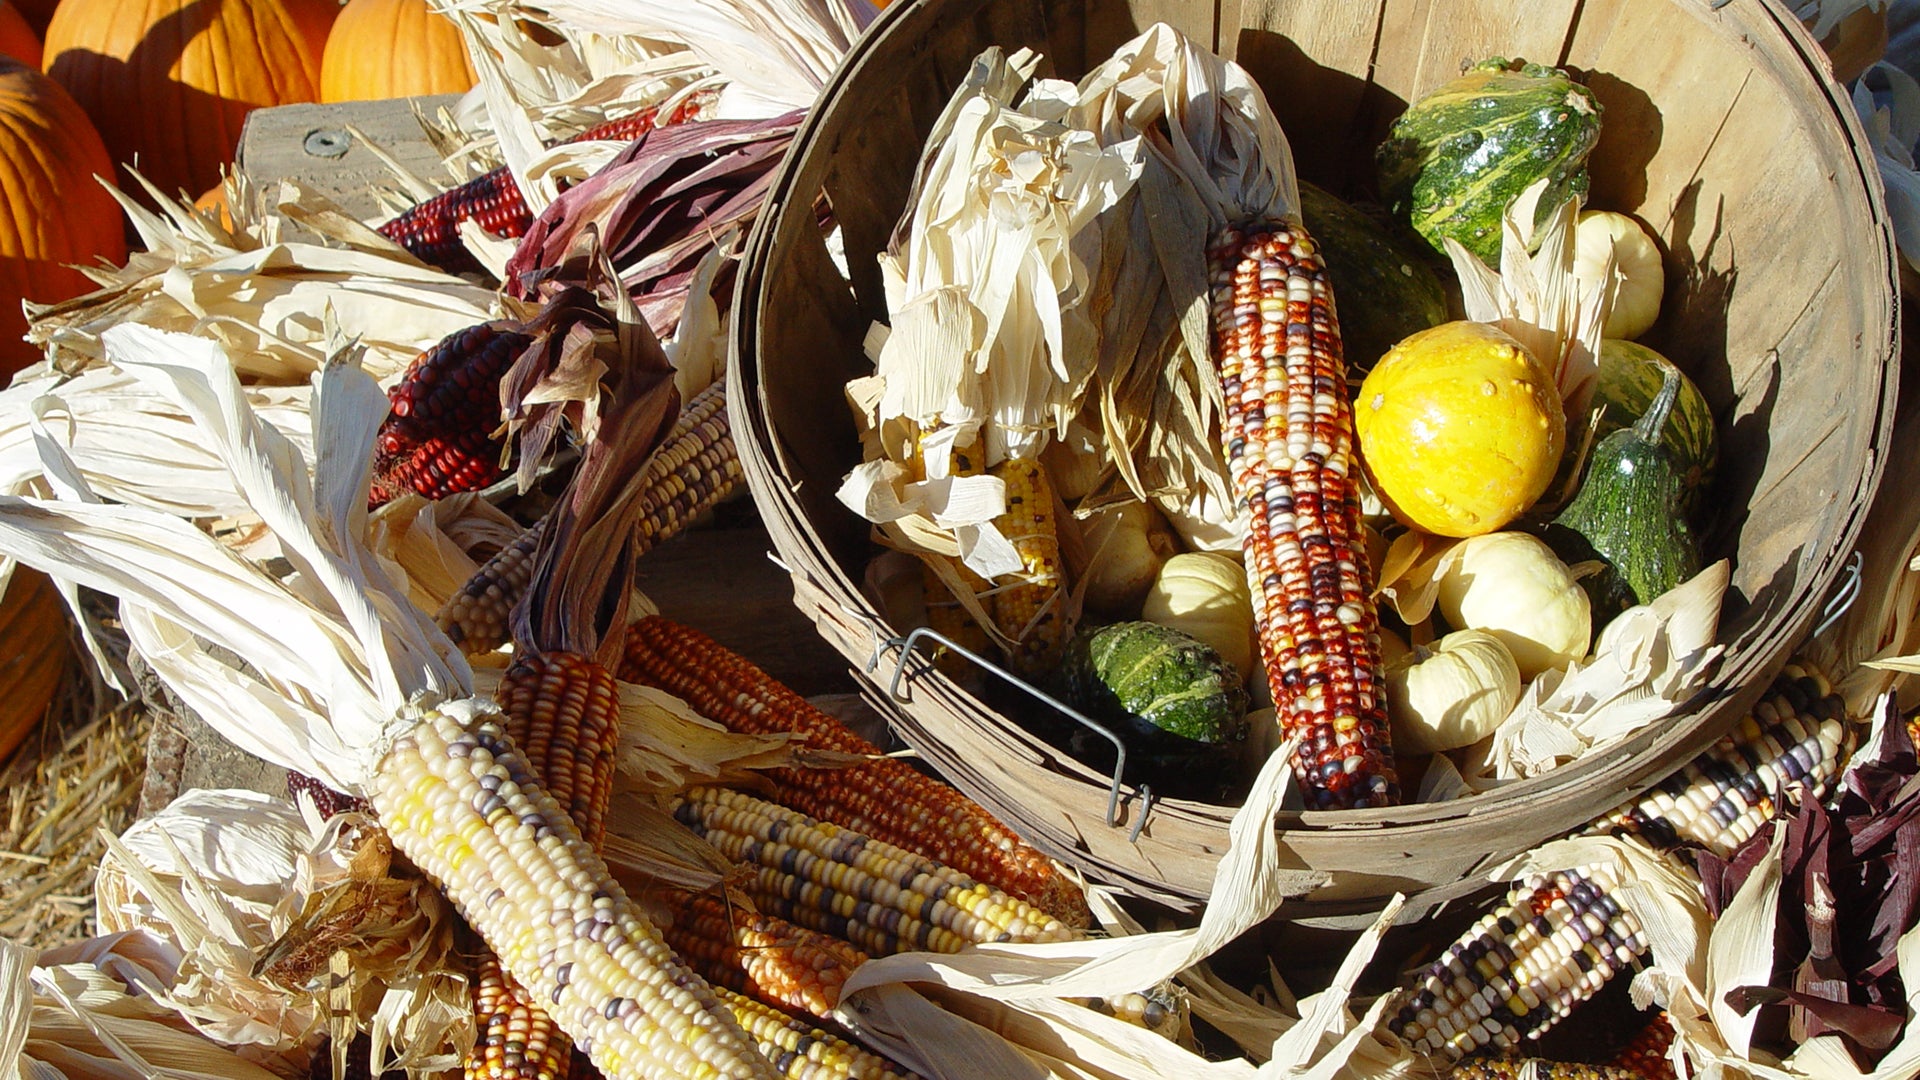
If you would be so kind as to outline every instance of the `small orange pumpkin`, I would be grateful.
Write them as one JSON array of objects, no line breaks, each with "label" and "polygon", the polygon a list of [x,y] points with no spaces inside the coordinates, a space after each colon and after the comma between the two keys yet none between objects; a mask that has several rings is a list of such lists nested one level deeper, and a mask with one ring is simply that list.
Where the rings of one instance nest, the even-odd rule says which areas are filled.
[{"label": "small orange pumpkin", "polygon": [[430,9],[426,0],[349,0],[339,15],[327,43],[321,77],[321,99],[323,103],[466,92],[478,81],[457,26],[447,17]]},{"label": "small orange pumpkin", "polygon": [[13,57],[30,67],[40,68],[42,59],[42,45],[38,35],[19,10],[8,0],[0,0],[0,54]]},{"label": "small orange pumpkin", "polygon": [[0,57],[0,202],[6,212],[0,215],[0,375],[7,375],[39,359],[40,352],[20,339],[27,326],[20,301],[55,302],[92,290],[93,282],[67,264],[94,262],[98,256],[120,264],[126,257],[122,212],[116,201],[94,178],[113,179],[113,162],[82,108],[53,80],[13,59]]},{"label": "small orange pumpkin", "polygon": [[71,657],[65,605],[48,577],[24,567],[16,567],[8,584],[0,587],[0,765],[5,763],[24,739],[38,726],[67,672]]},{"label": "small orange pumpkin", "polygon": [[122,165],[133,164],[164,193],[200,193],[218,181],[221,167],[233,160],[245,117],[253,108],[316,100],[323,41],[315,40],[333,0],[62,0],[46,33],[44,67],[92,116],[113,158]]}]

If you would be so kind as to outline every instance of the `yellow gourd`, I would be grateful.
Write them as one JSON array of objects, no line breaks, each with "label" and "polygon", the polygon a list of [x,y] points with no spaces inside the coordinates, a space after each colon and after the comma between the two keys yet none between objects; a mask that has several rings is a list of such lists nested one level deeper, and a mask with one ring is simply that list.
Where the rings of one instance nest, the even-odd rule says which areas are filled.
[{"label": "yellow gourd", "polygon": [[1244,566],[1234,556],[1219,552],[1194,552],[1176,555],[1166,561],[1142,605],[1141,619],[1177,629],[1211,646],[1245,678],[1254,673],[1256,661],[1252,603]]},{"label": "yellow gourd", "polygon": [[1387,353],[1363,381],[1355,407],[1355,426],[1366,470],[1379,497],[1403,524],[1429,533],[1454,537],[1481,535],[1504,527],[1544,493],[1558,465],[1565,439],[1565,415],[1553,376],[1515,338],[1488,324],[1456,320],[1407,337]]},{"label": "yellow gourd", "polygon": [[1438,608],[1449,626],[1484,631],[1499,639],[1512,653],[1522,678],[1528,680],[1548,669],[1562,668],[1585,656],[1591,639],[1591,611],[1588,597],[1568,568],[1543,541],[1527,533],[1501,532],[1462,540],[1442,557],[1435,572]]},{"label": "yellow gourd", "polygon": [[1457,630],[1430,646],[1418,646],[1387,664],[1385,671],[1394,750],[1401,754],[1432,753],[1470,745],[1489,735],[1512,710],[1523,689],[1518,666],[1510,650],[1494,635],[1476,630]]}]

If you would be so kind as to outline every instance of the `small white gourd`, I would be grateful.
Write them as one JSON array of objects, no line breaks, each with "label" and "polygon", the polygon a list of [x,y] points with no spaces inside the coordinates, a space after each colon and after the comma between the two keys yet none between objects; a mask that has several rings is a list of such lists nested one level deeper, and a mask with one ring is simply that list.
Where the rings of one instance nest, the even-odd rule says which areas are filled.
[{"label": "small white gourd", "polygon": [[1664,290],[1664,271],[1658,246],[1645,229],[1632,217],[1607,211],[1587,211],[1580,214],[1575,235],[1574,277],[1593,286],[1600,287],[1606,256],[1611,251],[1619,278],[1613,304],[1602,331],[1605,338],[1635,339],[1657,321]]},{"label": "small white gourd", "polygon": [[1245,678],[1254,672],[1256,660],[1253,625],[1253,609],[1245,569],[1235,556],[1219,552],[1194,552],[1177,555],[1167,560],[1141,606],[1141,619],[1177,629],[1211,646]]},{"label": "small white gourd", "polygon": [[1511,651],[1494,635],[1479,630],[1456,630],[1430,646],[1417,646],[1385,666],[1393,749],[1400,754],[1432,753],[1470,745],[1487,736],[1509,715],[1522,692],[1520,673]]},{"label": "small white gourd", "polygon": [[1590,602],[1568,568],[1544,541],[1524,532],[1496,532],[1465,539],[1444,554],[1436,570],[1437,605],[1447,624],[1455,628],[1484,630],[1500,640],[1513,655],[1523,680],[1530,680],[1545,670],[1560,668],[1585,657],[1591,638]]},{"label": "small white gourd", "polygon": [[1156,510],[1138,501],[1107,507],[1082,522],[1083,544],[1088,554],[1084,603],[1089,610],[1117,619],[1130,619],[1138,612],[1147,593],[1156,580],[1165,562],[1178,551],[1178,539]]}]

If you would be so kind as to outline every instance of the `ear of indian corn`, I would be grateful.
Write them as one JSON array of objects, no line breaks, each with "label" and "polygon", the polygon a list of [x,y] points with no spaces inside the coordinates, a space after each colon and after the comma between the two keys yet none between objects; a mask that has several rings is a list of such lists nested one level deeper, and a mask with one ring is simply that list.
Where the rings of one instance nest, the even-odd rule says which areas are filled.
[{"label": "ear of indian corn", "polygon": [[483,950],[475,965],[473,990],[476,1024],[476,1041],[463,1066],[464,1080],[566,1080],[571,1074],[572,1042],[503,970],[493,953]]},{"label": "ear of indian corn", "polygon": [[1423,973],[1387,1027],[1422,1053],[1457,1058],[1487,1045],[1507,1051],[1548,1029],[1601,987],[1615,971],[1636,959],[1647,947],[1639,921],[1614,898],[1620,884],[1612,867],[1600,866],[1530,877],[1515,885],[1500,908],[1483,917]]},{"label": "ear of indian corn", "polygon": [[1471,1059],[1458,1063],[1448,1074],[1448,1080],[1647,1080],[1644,1074],[1629,1068],[1605,1064],[1599,1065],[1528,1058],[1492,1057]]},{"label": "ear of indian corn", "polygon": [[1691,843],[1726,859],[1777,814],[1776,795],[1797,790],[1821,793],[1837,776],[1850,740],[1845,705],[1822,673],[1803,661],[1793,661],[1771,683],[1765,695],[1731,732],[1647,794],[1596,822],[1593,829],[1638,835],[1662,849]]},{"label": "ear of indian corn", "polygon": [[[513,239],[524,235],[534,218],[508,167],[502,166],[411,207],[379,227],[377,231],[422,261],[449,273],[475,272],[482,269],[460,239],[459,224],[470,219],[497,238]],[[708,98],[695,94],[663,118],[655,107],[595,126],[568,141],[632,141],[657,127],[691,120]]]},{"label": "ear of indian corn", "polygon": [[[1618,886],[1610,868],[1588,868],[1560,875],[1538,876],[1514,885],[1503,905],[1483,918],[1418,975],[1387,1027],[1425,1052],[1456,1058],[1488,1045],[1507,1050],[1546,1031],[1647,948],[1636,919],[1613,898]],[[1759,704],[1737,727],[1655,791],[1593,822],[1588,831],[1633,833],[1664,847],[1686,842],[1727,854],[1778,813],[1775,797],[1785,791],[1818,798],[1840,773],[1849,739],[1843,702],[1816,668],[1797,660],[1783,669]]]},{"label": "ear of indian corn", "polygon": [[501,425],[500,379],[516,359],[534,340],[510,321],[493,321],[455,332],[418,356],[389,391],[389,413],[376,436],[376,456],[370,503],[377,506],[409,490],[431,499],[484,487],[503,477],[500,444],[494,435]]},{"label": "ear of indian corn", "polygon": [[747,895],[737,890],[697,893],[665,889],[649,893],[647,898],[672,910],[672,918],[660,924],[668,944],[713,985],[748,995],[759,1002],[830,1020],[847,977],[868,957],[850,943],[758,911]]},{"label": "ear of indian corn", "polygon": [[[737,885],[757,907],[793,923],[850,941],[874,956],[907,951],[957,952],[975,943],[1039,943],[1077,939],[1081,933],[1023,901],[915,853],[812,818],[745,793],[714,787],[695,787],[678,795],[674,816],[743,868]],[[1176,1039],[1186,1024],[1186,1011],[1171,987],[1163,986],[1102,999],[1078,999],[1083,1006]]]},{"label": "ear of indian corn", "polygon": [[[729,433],[723,380],[703,389],[681,413],[663,445],[646,466],[633,540],[635,557],[681,532],[692,520],[730,494],[743,479],[740,462]],[[545,517],[509,545],[498,552],[453,595],[436,615],[436,622],[467,654],[489,652],[507,640],[511,611],[524,594],[534,569],[531,557],[546,527]]]},{"label": "ear of indian corn", "polygon": [[1015,645],[1010,659],[1015,670],[1030,677],[1050,672],[1063,656],[1067,641],[1066,592],[1051,483],[1039,461],[1029,458],[1010,458],[994,466],[989,472],[1003,480],[1006,493],[1006,509],[993,523],[1020,556],[1024,570],[1012,581],[998,581],[992,596],[992,609],[997,626]]},{"label": "ear of indian corn", "polygon": [[[986,630],[977,622],[925,558],[943,559],[987,609],[991,612],[990,583],[954,556],[930,555],[922,559],[922,579],[929,627],[956,644],[978,655],[987,656],[992,645]],[[955,447],[948,453],[947,472],[954,477],[977,476],[983,472],[978,442],[966,447]],[[913,462],[915,480],[925,480],[929,474],[927,459],[929,431],[919,431]],[[943,647],[935,656],[936,666],[951,675],[960,675],[971,662]]]},{"label": "ear of indian corn", "polygon": [[802,1019],[798,1019],[744,995],[724,989],[716,989],[722,1001],[732,1008],[738,1021],[755,1042],[762,1055],[770,1061],[779,1076],[794,1080],[917,1080],[914,1073],[895,1069],[890,1062]]},{"label": "ear of indian corn", "polygon": [[534,1001],[540,1002],[604,1074],[625,1077],[771,1077],[774,1073],[706,983],[680,961],[616,881],[557,802],[540,787],[531,766],[506,736],[501,717],[479,700],[425,711],[383,753],[367,786],[368,799],[399,849],[442,887]]},{"label": "ear of indian corn", "polygon": [[1646,1080],[1675,1080],[1676,1071],[1668,1055],[1674,1038],[1674,1031],[1667,1013],[1661,1010],[1655,1013],[1634,1037],[1607,1061],[1608,1065],[1630,1071]]},{"label": "ear of indian corn", "polygon": [[796,923],[846,938],[870,953],[882,955],[909,949],[955,952],[972,943],[1057,941],[1075,938],[1078,934],[1042,911],[927,858],[735,790],[697,786],[678,795],[673,814],[732,861],[759,869],[742,886],[757,906]]},{"label": "ear of indian corn", "polygon": [[1359,514],[1352,419],[1332,292],[1318,247],[1295,222],[1277,222],[1220,234],[1209,253],[1214,358],[1224,394],[1223,442],[1228,474],[1250,521],[1243,546],[1261,652],[1283,737],[1298,738],[1293,764],[1309,809],[1387,806],[1399,800],[1381,679],[1377,619]]},{"label": "ear of indian corn", "polygon": [[904,762],[878,756],[882,751],[741,657],[692,629],[651,615],[630,625],[620,678],[665,690],[688,702],[703,715],[735,731],[758,734],[788,732],[803,735],[810,745],[843,753],[876,756],[874,761],[838,769],[769,769],[780,803],[813,817],[915,852],[1028,902],[1071,926],[1084,927],[1091,921],[1083,896],[1053,863],[956,790],[913,769]]}]

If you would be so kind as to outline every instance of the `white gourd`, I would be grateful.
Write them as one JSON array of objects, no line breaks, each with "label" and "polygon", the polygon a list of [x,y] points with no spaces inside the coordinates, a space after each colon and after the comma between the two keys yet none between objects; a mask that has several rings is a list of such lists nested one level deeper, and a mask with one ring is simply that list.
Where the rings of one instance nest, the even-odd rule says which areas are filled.
[{"label": "white gourd", "polygon": [[1649,329],[1657,319],[1664,290],[1664,271],[1658,246],[1645,229],[1632,217],[1607,211],[1587,211],[1580,214],[1575,234],[1574,277],[1599,286],[1609,250],[1613,255],[1618,282],[1614,300],[1603,327],[1604,338],[1634,339]]},{"label": "white gourd", "polygon": [[1218,552],[1194,552],[1177,555],[1166,561],[1142,605],[1141,619],[1177,629],[1211,646],[1245,678],[1254,673],[1256,660],[1252,603],[1244,566],[1234,556]]},{"label": "white gourd", "polygon": [[1137,501],[1109,507],[1091,516],[1081,525],[1088,558],[1084,604],[1091,610],[1116,619],[1129,619],[1139,611],[1149,589],[1153,586],[1165,562],[1179,550],[1177,538],[1155,509]]},{"label": "white gourd", "polygon": [[1455,628],[1484,630],[1499,639],[1512,653],[1524,681],[1548,669],[1563,668],[1586,655],[1591,638],[1590,602],[1568,568],[1542,540],[1522,532],[1496,532],[1463,540],[1443,555],[1435,575],[1438,607],[1447,624]]},{"label": "white gourd", "polygon": [[1522,691],[1520,672],[1511,652],[1496,636],[1479,630],[1456,630],[1430,646],[1416,646],[1385,667],[1394,750],[1402,754],[1432,753],[1470,745],[1489,735],[1512,710]]}]

